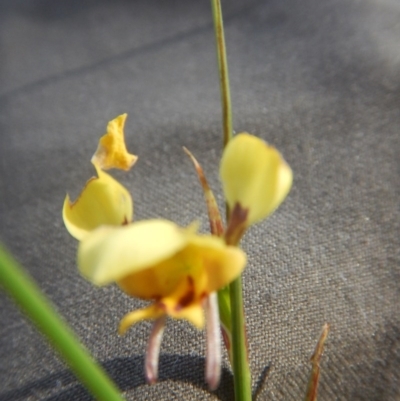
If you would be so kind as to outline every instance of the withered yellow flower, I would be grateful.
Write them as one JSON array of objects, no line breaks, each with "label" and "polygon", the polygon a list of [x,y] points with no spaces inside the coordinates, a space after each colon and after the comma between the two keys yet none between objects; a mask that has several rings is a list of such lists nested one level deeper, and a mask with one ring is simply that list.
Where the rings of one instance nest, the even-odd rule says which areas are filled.
[{"label": "withered yellow flower", "polygon": [[92,158],[92,163],[100,167],[101,169],[106,170],[113,168],[121,169],[127,171],[132,167],[137,160],[137,156],[134,155],[127,152],[124,136],[124,127],[127,116],[127,114],[122,114],[109,122],[107,126],[107,133],[103,136],[100,139],[98,147]]},{"label": "withered yellow flower", "polygon": [[72,236],[79,240],[93,230],[102,225],[123,225],[131,222],[133,215],[133,201],[128,191],[118,182],[108,174],[101,170],[105,169],[114,168],[129,170],[137,160],[137,156],[128,153],[125,143],[123,128],[128,114],[122,114],[108,123],[107,134],[100,139],[97,150],[91,159],[97,173],[97,177],[93,177],[89,180],[76,201],[72,202],[68,194],[65,199],[63,207],[63,218],[66,228]]},{"label": "withered yellow flower", "polygon": [[224,150],[220,166],[220,175],[226,200],[232,213],[236,213],[237,220],[243,220],[246,227],[263,219],[272,213],[283,201],[291,188],[292,180],[292,171],[281,155],[276,149],[260,139],[247,133],[242,133],[235,136],[228,144]]},{"label": "withered yellow flower", "polygon": [[166,315],[179,319],[186,319],[199,328],[204,326],[203,302],[208,295],[233,281],[245,267],[246,257],[243,251],[236,247],[227,246],[222,239],[213,236],[196,234],[193,225],[187,228],[180,228],[175,223],[165,220],[147,220],[120,227],[103,226],[84,237],[79,246],[78,255],[78,266],[83,275],[98,286],[116,282],[127,294],[141,299],[154,301],[149,307],[129,313],[121,320],[120,333],[124,333],[132,324],[144,319],[156,319]]}]

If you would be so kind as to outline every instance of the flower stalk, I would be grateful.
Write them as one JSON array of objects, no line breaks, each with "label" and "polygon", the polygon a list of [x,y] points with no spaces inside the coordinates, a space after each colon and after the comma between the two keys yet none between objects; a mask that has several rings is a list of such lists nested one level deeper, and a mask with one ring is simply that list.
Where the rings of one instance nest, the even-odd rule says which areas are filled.
[{"label": "flower stalk", "polygon": [[245,320],[243,302],[242,280],[240,276],[230,284],[229,289],[230,289],[232,329],[232,345],[233,365],[234,375],[235,397],[235,401],[251,401],[252,397],[251,380],[251,373],[249,365],[247,344],[246,335]]},{"label": "flower stalk", "polygon": [[[248,354],[245,336],[245,319],[244,315],[241,277],[240,276],[230,284],[229,288],[231,312],[232,357],[234,377],[235,397],[235,401],[251,401],[251,375],[248,358]],[[220,82],[221,100],[223,120],[223,144],[225,149],[233,134],[232,114],[228,68],[223,23],[222,12],[220,0],[211,0],[215,32]],[[229,220],[229,209],[227,206],[227,220]]]},{"label": "flower stalk", "polygon": [[220,82],[221,102],[223,118],[223,145],[225,147],[233,135],[232,112],[229,81],[228,66],[226,52],[225,40],[223,22],[221,5],[220,0],[211,0],[215,34],[217,49],[217,56]]}]

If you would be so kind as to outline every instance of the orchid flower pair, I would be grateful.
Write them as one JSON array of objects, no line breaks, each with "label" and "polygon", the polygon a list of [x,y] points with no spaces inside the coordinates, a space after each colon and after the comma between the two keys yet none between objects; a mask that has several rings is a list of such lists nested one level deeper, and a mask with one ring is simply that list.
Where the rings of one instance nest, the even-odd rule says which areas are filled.
[{"label": "orchid flower pair", "polygon": [[[133,297],[153,301],[148,307],[126,314],[120,322],[119,333],[124,334],[130,326],[144,319],[155,319],[146,356],[146,375],[148,382],[152,383],[157,379],[158,359],[162,335],[167,317],[187,320],[199,329],[203,328],[205,322],[203,309],[206,313],[208,358],[206,369],[206,379],[211,389],[218,387],[220,366],[220,359],[213,354],[219,355],[219,320],[215,292],[223,288],[240,275],[246,264],[246,255],[237,245],[245,230],[252,224],[261,220],[273,212],[285,198],[291,187],[292,172],[277,150],[256,137],[245,133],[237,135],[230,141],[223,154],[220,167],[220,175],[230,215],[226,230],[212,230],[214,235],[201,235],[197,233],[197,223],[183,228],[170,221],[157,219],[133,222],[133,201],[128,191],[104,170],[116,168],[128,171],[138,158],[127,152],[124,139],[124,127],[127,115],[124,114],[109,122],[106,133],[101,139],[92,160],[98,175],[89,180],[76,201],[72,202],[67,194],[63,209],[63,219],[69,233],[79,241],[78,256],[78,267],[82,275],[96,285],[105,285],[114,282],[125,292]],[[219,214],[216,219],[210,219],[211,224],[221,222]],[[214,201],[214,213],[219,213]]]}]

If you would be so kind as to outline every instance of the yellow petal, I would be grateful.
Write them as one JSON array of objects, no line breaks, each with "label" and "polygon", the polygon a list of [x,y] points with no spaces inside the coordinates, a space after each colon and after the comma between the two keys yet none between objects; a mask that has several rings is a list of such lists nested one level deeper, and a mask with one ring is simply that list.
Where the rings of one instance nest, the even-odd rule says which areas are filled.
[{"label": "yellow petal", "polygon": [[124,136],[124,127],[127,116],[127,114],[122,114],[108,123],[107,132],[102,138],[101,136],[98,147],[92,158],[92,163],[99,166],[101,168],[107,170],[107,169],[116,168],[128,171],[137,160],[137,156],[134,155],[127,152]]},{"label": "yellow petal", "polygon": [[171,295],[162,299],[158,304],[163,307],[163,308],[168,315],[176,319],[186,319],[200,329],[204,326],[204,315],[202,305],[203,299],[207,296],[202,294],[197,291],[203,286],[201,283],[204,279],[204,275],[200,271],[197,277],[187,276],[183,278],[180,284]]},{"label": "yellow petal", "polygon": [[[176,319],[186,319],[200,329],[204,326],[204,316],[202,306],[202,302],[205,296],[201,294],[196,293],[196,285],[200,284],[191,276],[187,276],[182,278],[181,281],[170,295],[157,301],[156,305],[163,310],[165,314]],[[195,278],[199,280],[199,277]]]},{"label": "yellow petal", "polygon": [[205,287],[202,291],[209,294],[226,286],[239,276],[244,269],[247,261],[246,255],[240,248],[232,246],[227,246],[223,241],[218,238],[209,236],[200,236],[191,239],[190,246],[197,248],[197,252],[201,254],[202,263],[204,267],[204,273],[206,278]]},{"label": "yellow petal", "polygon": [[164,315],[164,311],[158,307],[154,304],[146,308],[141,309],[131,312],[127,314],[121,319],[118,331],[120,335],[123,335],[128,329],[131,326],[142,320],[149,319],[155,319],[163,315]]},{"label": "yellow petal", "polygon": [[180,309],[169,307],[166,310],[168,315],[176,319],[184,319],[188,321],[201,330],[204,326],[204,314],[202,306],[200,302],[197,302]]},{"label": "yellow petal", "polygon": [[189,238],[192,234],[193,228],[182,229],[172,222],[164,220],[148,220],[121,227],[103,226],[86,236],[81,242],[78,249],[78,266],[82,274],[95,284],[102,285],[119,280],[129,275],[149,268],[167,259],[185,247]]},{"label": "yellow petal", "polygon": [[77,239],[81,240],[91,231],[102,225],[115,225],[119,226],[131,222],[133,214],[133,201],[128,191],[119,183],[109,175],[95,166],[97,171],[98,177],[91,178],[75,202],[71,202],[69,196],[67,195],[64,202],[63,211],[63,219],[66,227],[70,234]]},{"label": "yellow petal", "polygon": [[243,133],[235,136],[228,144],[223,154],[220,167],[220,175],[226,199],[232,211],[238,203],[242,209],[248,209],[247,226],[263,219],[273,212],[287,196],[292,184],[292,171],[277,150],[260,139],[247,133]]},{"label": "yellow petal", "polygon": [[187,270],[185,262],[181,257],[182,251],[178,251],[167,259],[155,264],[150,264],[146,269],[139,271],[135,271],[117,281],[117,282],[121,289],[131,296],[143,299],[151,299],[158,300],[173,293],[179,285],[182,280],[187,277]]},{"label": "yellow petal", "polygon": [[159,299],[173,295],[177,299],[184,299],[188,292],[185,284],[189,278],[193,283],[193,297],[196,298],[220,289],[235,279],[244,269],[246,262],[246,257],[243,251],[236,247],[229,247],[221,239],[214,236],[205,236],[191,235],[186,246],[169,257],[153,265],[149,265],[147,269],[139,271],[135,271],[117,281],[119,285],[126,293],[132,296],[144,299]]},{"label": "yellow petal", "polygon": [[121,319],[118,331],[120,335],[125,334],[130,327],[142,320],[153,319],[157,319],[163,315],[167,315],[176,319],[183,319],[187,320],[201,330],[204,326],[204,313],[200,302],[192,304],[183,308],[177,308],[176,305],[175,300],[170,298],[166,298],[158,302],[153,304],[145,308],[134,311],[127,314]]}]

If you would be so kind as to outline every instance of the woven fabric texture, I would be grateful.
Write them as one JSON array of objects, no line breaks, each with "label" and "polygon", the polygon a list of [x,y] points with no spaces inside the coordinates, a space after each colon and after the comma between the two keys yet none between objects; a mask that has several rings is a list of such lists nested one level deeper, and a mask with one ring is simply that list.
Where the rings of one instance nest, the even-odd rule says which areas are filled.
[{"label": "woven fabric texture", "polygon": [[[323,359],[319,400],[400,400],[400,132],[400,3],[395,0],[223,0],[235,130],[251,132],[279,148],[294,171],[294,186],[288,198],[272,217],[251,229],[242,242],[250,260],[244,274],[244,292],[254,389],[259,386],[258,400],[300,400],[304,395],[311,366],[309,360],[324,322],[332,324]],[[208,228],[205,206],[194,169],[181,147],[187,146],[201,162],[222,207],[223,201],[217,168],[222,149],[220,99],[210,1],[160,0],[0,1],[0,9],[0,238],[26,268],[71,326],[120,387],[127,400],[233,400],[232,374],[225,354],[222,384],[216,392],[209,393],[204,382],[205,335],[185,322],[169,321],[162,344],[159,383],[149,387],[144,381],[143,358],[151,323],[139,323],[122,338],[115,333],[120,318],[127,312],[145,304],[126,296],[114,286],[95,288],[78,274],[76,267],[76,242],[64,229],[60,211],[67,190],[74,198],[94,171],[89,161],[109,120],[127,111],[126,137],[128,148],[140,158],[130,173],[113,173],[134,195],[136,220],[159,217],[173,220],[183,225],[199,219],[204,233]],[[0,401],[87,401],[90,396],[6,295],[0,291]]]}]

